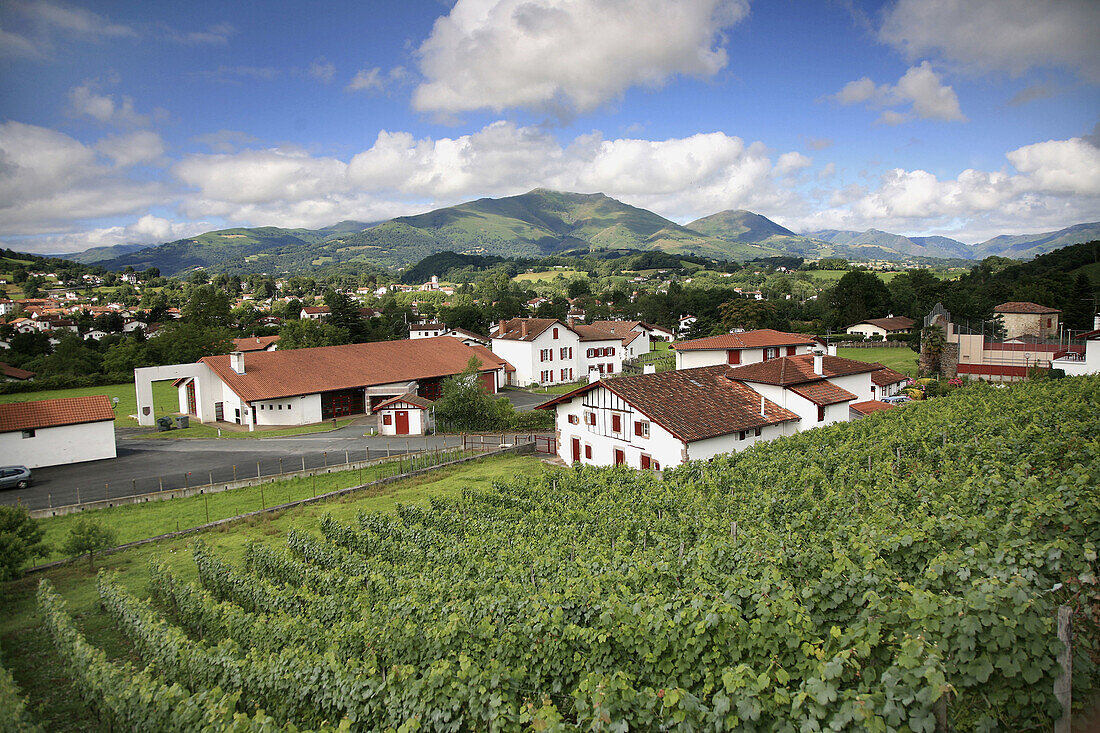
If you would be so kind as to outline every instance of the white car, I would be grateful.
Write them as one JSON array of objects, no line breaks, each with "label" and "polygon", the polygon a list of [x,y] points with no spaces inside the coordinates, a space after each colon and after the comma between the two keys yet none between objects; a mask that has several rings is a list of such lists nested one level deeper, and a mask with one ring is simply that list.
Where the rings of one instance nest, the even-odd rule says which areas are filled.
[{"label": "white car", "polygon": [[901,404],[912,401],[911,398],[905,395],[895,395],[893,396],[885,397],[880,401],[890,404]]}]

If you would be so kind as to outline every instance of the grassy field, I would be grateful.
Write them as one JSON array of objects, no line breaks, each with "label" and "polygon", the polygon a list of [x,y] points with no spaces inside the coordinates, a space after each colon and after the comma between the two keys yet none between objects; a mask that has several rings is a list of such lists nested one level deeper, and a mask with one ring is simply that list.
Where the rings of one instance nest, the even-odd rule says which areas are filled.
[{"label": "grassy field", "polygon": [[523,273],[516,276],[513,280],[530,282],[541,281],[549,281],[554,279],[561,274],[564,278],[569,279],[587,274],[576,270],[566,269],[555,269],[528,273]]},{"label": "grassy field", "polygon": [[917,374],[917,362],[918,354],[907,347],[872,347],[868,348],[838,348],[838,356],[859,361],[872,363],[877,362],[908,376],[916,378]]},{"label": "grassy field", "polygon": [[[843,277],[847,270],[811,270],[806,272],[816,283],[827,285],[833,285]],[[968,271],[964,268],[951,268],[947,270],[929,270],[933,275],[942,280],[953,279]],[[876,272],[876,274],[884,283],[888,283],[898,276],[901,272]]]},{"label": "grassy field", "polygon": [[[359,511],[393,511],[397,503],[425,505],[432,497],[456,495],[466,488],[487,488],[494,480],[551,469],[535,457],[512,456],[490,459],[339,498],[249,520],[183,538],[163,541],[97,559],[95,565],[119,572],[120,581],[133,593],[146,597],[147,563],[152,556],[162,557],[183,580],[194,580],[196,573],[187,547],[198,538],[223,558],[240,561],[246,542],[255,541],[274,546],[283,545],[285,532],[292,527],[317,532],[318,519],[327,512],[342,522],[353,523]],[[40,578],[47,577],[66,599],[70,610],[87,639],[114,659],[136,659],[124,639],[115,630],[111,620],[99,611],[94,574],[83,561],[0,585],[0,645],[5,666],[12,670],[17,683],[29,700],[29,711],[50,731],[66,732],[97,730],[96,720],[69,684],[35,611],[35,591]]]}]

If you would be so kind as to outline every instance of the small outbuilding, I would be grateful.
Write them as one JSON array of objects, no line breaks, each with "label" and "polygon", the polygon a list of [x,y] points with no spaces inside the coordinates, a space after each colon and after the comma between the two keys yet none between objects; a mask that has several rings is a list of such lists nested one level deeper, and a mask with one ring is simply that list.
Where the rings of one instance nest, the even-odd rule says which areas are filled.
[{"label": "small outbuilding", "polygon": [[379,423],[381,435],[423,435],[433,430],[431,407],[433,402],[412,393],[407,393],[388,400],[378,405],[375,411],[380,415]]},{"label": "small outbuilding", "polygon": [[0,453],[4,463],[35,468],[117,457],[114,427],[115,413],[110,400],[104,395],[89,396],[0,404]]}]

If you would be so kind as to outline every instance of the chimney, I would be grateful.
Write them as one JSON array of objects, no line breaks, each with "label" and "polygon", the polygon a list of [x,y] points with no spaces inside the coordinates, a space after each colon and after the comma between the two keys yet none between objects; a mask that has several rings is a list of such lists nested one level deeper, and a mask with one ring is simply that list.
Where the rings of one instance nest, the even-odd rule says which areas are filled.
[{"label": "chimney", "polygon": [[813,352],[813,369],[814,373],[820,376],[824,376],[823,369],[823,360],[824,354],[821,350],[815,349]]},{"label": "chimney", "polygon": [[528,329],[527,319],[521,319],[521,338],[526,337]]},{"label": "chimney", "polygon": [[597,369],[593,368],[589,370],[588,379],[589,384],[600,381],[601,377],[600,373]]},{"label": "chimney", "polygon": [[233,371],[238,374],[245,374],[244,356],[243,352],[235,351],[230,354],[230,364]]},{"label": "chimney", "polygon": [[500,320],[498,324],[498,329],[497,333],[498,337],[502,337],[504,335],[505,327],[505,320]]},{"label": "chimney", "polygon": [[767,417],[765,410],[765,397],[761,394],[760,403],[760,415],[763,417]]}]

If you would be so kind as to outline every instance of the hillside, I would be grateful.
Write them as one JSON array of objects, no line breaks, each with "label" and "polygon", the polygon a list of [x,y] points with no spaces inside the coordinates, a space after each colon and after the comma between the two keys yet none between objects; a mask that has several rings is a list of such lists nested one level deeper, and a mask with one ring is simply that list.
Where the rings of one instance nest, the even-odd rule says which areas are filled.
[{"label": "hillside", "polygon": [[806,232],[805,236],[828,243],[830,256],[837,256],[855,259],[877,259],[894,260],[909,257],[921,257],[975,259],[976,254],[973,248],[961,242],[945,237],[907,237],[875,229],[869,229],[862,232],[843,230],[822,230]]},{"label": "hillside", "polygon": [[1030,259],[1066,246],[1100,239],[1100,222],[1079,224],[1056,231],[1029,235],[1003,235],[995,237],[975,246],[978,258],[983,258],[993,255],[1019,259]]},{"label": "hillside", "polygon": [[693,221],[685,227],[705,235],[730,242],[742,244],[752,244],[799,256],[812,257],[822,256],[821,243],[806,237],[798,235],[763,216],[746,210],[728,210]]},{"label": "hillside", "polygon": [[73,254],[67,255],[67,259],[84,264],[97,264],[123,257],[150,247],[157,246],[152,244],[121,244],[111,246],[95,247]]}]

